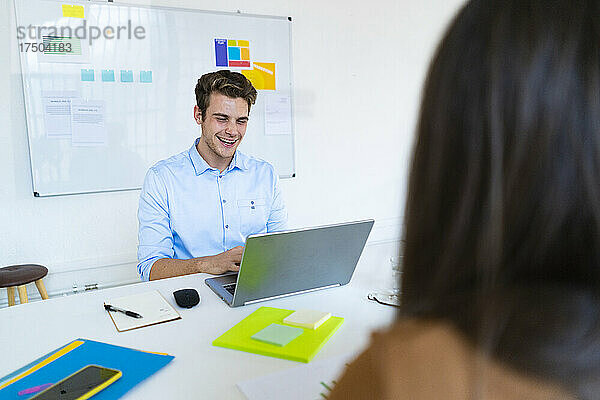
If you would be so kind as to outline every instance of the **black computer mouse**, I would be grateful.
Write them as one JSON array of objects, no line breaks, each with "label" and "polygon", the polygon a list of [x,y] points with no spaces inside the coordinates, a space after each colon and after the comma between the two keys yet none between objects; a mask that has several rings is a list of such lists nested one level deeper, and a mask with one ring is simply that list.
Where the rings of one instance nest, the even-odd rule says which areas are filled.
[{"label": "black computer mouse", "polygon": [[185,308],[191,308],[197,305],[200,301],[200,297],[198,293],[195,289],[190,288],[188,289],[181,289],[174,292],[173,293],[176,302],[180,307]]}]

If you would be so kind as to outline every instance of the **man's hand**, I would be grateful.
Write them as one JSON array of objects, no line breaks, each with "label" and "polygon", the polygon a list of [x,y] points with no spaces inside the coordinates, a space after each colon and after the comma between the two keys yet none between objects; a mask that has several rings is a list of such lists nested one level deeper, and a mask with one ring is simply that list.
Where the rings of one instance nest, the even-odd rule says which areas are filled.
[{"label": "man's hand", "polygon": [[219,254],[208,257],[203,257],[198,260],[198,272],[203,272],[216,275],[232,271],[234,272],[239,271],[239,267],[244,249],[244,246],[238,246]]}]

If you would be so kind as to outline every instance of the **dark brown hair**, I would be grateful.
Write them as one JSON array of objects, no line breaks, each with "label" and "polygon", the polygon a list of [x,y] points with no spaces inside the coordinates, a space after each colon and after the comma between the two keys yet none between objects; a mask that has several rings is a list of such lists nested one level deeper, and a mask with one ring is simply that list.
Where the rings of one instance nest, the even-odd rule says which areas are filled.
[{"label": "dark brown hair", "polygon": [[209,104],[210,94],[214,92],[219,93],[232,98],[242,98],[248,103],[248,112],[250,112],[251,105],[255,104],[257,92],[250,81],[246,77],[240,73],[227,70],[219,70],[219,71],[208,73],[201,76],[195,88],[195,92],[197,105],[202,112],[203,119]]},{"label": "dark brown hair", "polygon": [[600,9],[598,0],[473,0],[466,4],[451,25],[434,56],[425,85],[413,155],[405,214],[404,261],[402,284],[402,316],[445,319],[455,325],[480,348],[517,369],[559,383],[582,398],[597,398],[600,391]]}]

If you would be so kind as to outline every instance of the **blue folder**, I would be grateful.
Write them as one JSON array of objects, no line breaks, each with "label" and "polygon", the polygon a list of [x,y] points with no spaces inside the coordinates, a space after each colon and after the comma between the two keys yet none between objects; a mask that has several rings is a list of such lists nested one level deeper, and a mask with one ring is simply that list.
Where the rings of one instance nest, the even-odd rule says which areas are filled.
[{"label": "blue folder", "polygon": [[170,362],[175,357],[168,355],[142,351],[84,339],[77,339],[60,348],[53,351],[12,373],[0,379],[0,400],[8,399],[23,400],[34,396],[35,394],[27,396],[18,396],[18,392],[35,386],[57,382],[87,365],[93,364],[122,371],[122,377],[112,384],[94,396],[94,400],[115,399],[122,396],[133,387],[156,372]]}]

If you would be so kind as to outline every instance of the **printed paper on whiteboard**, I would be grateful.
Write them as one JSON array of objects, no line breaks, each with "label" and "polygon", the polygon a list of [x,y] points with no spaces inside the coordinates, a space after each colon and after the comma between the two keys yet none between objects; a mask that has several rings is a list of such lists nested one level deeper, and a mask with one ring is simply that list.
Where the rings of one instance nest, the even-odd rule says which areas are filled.
[{"label": "printed paper on whiteboard", "polygon": [[56,139],[71,138],[71,101],[79,97],[77,91],[44,91],[42,94],[42,99],[44,114],[45,134],[48,139]]},{"label": "printed paper on whiteboard", "polygon": [[105,108],[104,101],[95,101],[73,100],[71,103],[72,146],[103,146],[107,144],[107,133],[105,125]]},{"label": "printed paper on whiteboard", "polygon": [[265,101],[265,135],[291,135],[292,132],[291,127],[291,103],[290,96],[271,94],[266,96]]},{"label": "printed paper on whiteboard", "polygon": [[[38,57],[38,62],[61,63],[84,63],[86,64],[90,62],[90,46],[89,42],[72,36],[50,35],[43,35],[42,41],[39,45],[37,53]],[[73,28],[66,26],[59,28],[71,30],[72,32]]]}]

